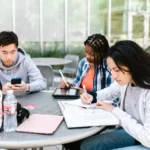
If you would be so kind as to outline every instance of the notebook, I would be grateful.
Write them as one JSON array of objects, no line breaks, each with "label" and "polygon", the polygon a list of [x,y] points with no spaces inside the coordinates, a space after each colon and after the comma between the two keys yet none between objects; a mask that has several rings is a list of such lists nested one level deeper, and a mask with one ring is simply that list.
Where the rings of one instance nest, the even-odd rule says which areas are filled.
[{"label": "notebook", "polygon": [[63,120],[63,116],[54,115],[38,114],[32,114],[31,116],[20,125],[17,127],[16,131],[19,132],[38,133],[41,134],[53,134],[56,130],[62,121]]},{"label": "notebook", "polygon": [[68,128],[85,127],[94,126],[111,125],[118,125],[119,123],[119,121],[114,115],[107,111],[101,109],[97,109],[95,108],[95,104],[85,105],[87,104],[82,104],[81,100],[79,98],[78,100],[66,101],[58,101],[59,106],[65,119],[66,124]]}]

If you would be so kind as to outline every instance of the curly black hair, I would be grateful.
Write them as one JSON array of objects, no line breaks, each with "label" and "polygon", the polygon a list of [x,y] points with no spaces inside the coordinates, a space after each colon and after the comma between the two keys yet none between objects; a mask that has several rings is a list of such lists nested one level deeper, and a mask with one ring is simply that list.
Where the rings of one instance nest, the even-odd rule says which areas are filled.
[{"label": "curly black hair", "polygon": [[[100,71],[102,72],[103,76],[101,80],[101,87],[102,89],[105,88],[106,78],[106,73],[105,68],[106,70],[105,60],[109,47],[108,41],[107,40],[105,36],[100,34],[94,34],[90,36],[89,36],[85,42],[84,43],[85,47],[87,45],[91,47],[93,49],[94,53],[94,62],[95,72],[94,79],[96,74],[97,76],[97,68],[99,64],[100,66]],[[97,77],[96,78],[97,80]]]}]

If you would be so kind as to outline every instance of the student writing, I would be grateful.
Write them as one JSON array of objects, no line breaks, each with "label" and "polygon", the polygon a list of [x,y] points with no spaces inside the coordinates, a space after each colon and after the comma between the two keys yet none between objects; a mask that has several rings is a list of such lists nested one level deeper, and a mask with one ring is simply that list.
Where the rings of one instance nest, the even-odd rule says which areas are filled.
[{"label": "student writing", "polygon": [[[70,83],[68,82],[69,87],[70,87],[74,86],[79,88],[81,94],[82,93],[84,92],[83,85],[85,85],[88,93],[92,95],[96,98],[96,91],[104,88],[108,86],[112,83],[112,80],[111,75],[107,68],[107,65],[105,60],[106,54],[109,48],[108,42],[104,35],[98,34],[93,34],[86,39],[84,43],[85,47],[85,55],[86,57],[82,59],[79,63],[77,72],[76,77],[73,82],[74,83]],[[67,88],[65,82],[62,82],[61,84],[61,88]]]},{"label": "student writing", "polygon": [[[80,147],[81,150],[109,150],[113,149],[118,150],[132,150],[136,149],[143,150],[148,150],[150,147],[150,67],[149,69],[150,63],[150,55],[139,46],[139,45],[132,41],[122,41],[118,42],[110,48],[107,58],[108,67],[110,68],[112,75],[116,82],[115,82],[109,87],[97,92],[97,96],[99,101],[97,103],[97,108],[106,110],[110,112],[118,118],[120,122],[120,127],[119,129],[90,137],[82,141]],[[121,103],[120,108],[107,103],[103,102],[103,100],[110,100],[119,96],[121,97]],[[88,103],[92,101],[93,97],[86,93],[82,93],[81,98],[83,103]]]}]

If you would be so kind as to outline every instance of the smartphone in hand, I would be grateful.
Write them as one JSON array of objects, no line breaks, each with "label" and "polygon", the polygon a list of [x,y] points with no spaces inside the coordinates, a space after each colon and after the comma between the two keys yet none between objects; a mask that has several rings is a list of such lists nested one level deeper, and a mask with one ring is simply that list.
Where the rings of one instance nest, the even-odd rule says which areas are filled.
[{"label": "smartphone in hand", "polygon": [[20,78],[12,78],[11,80],[11,84],[21,84],[21,80],[23,79]]}]

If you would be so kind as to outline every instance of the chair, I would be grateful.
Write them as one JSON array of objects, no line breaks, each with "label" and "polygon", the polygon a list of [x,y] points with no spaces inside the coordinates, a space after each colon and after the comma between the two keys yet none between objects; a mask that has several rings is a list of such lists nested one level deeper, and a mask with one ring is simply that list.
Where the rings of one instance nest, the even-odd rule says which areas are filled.
[{"label": "chair", "polygon": [[47,83],[47,89],[49,89],[49,88],[54,86],[54,75],[53,68],[49,65],[43,65],[45,66],[41,65],[37,65],[38,68],[45,79],[46,79]]},{"label": "chair", "polygon": [[75,76],[76,74],[77,69],[79,60],[79,56],[78,55],[68,54],[65,56],[65,59],[72,60],[72,62],[63,66],[65,67],[62,69],[62,73],[69,75],[71,75]]}]

